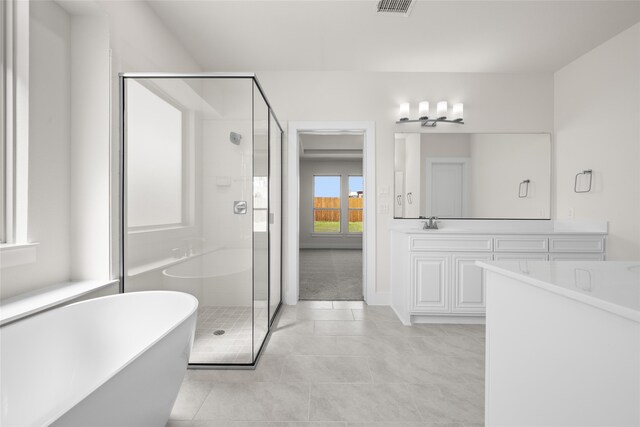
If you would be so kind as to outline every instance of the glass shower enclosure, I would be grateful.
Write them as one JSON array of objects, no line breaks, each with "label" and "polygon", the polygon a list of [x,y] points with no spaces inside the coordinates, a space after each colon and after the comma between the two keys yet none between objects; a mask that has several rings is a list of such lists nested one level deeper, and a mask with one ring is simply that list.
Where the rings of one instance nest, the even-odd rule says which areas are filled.
[{"label": "glass shower enclosure", "polygon": [[191,367],[236,366],[249,368],[255,365],[275,316],[281,305],[282,181],[282,129],[254,74],[159,74],[125,73],[120,76],[121,106],[121,291],[173,290],[190,293],[199,300],[197,327],[189,363]]}]

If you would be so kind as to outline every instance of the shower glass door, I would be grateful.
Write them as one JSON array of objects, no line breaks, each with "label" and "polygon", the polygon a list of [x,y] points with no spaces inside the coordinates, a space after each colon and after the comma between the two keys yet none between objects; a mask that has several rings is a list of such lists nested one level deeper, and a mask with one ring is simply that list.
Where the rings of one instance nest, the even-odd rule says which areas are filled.
[{"label": "shower glass door", "polygon": [[281,239],[282,231],[282,196],[281,185],[282,179],[281,175],[282,167],[282,131],[274,115],[270,112],[269,119],[269,166],[270,178],[269,183],[270,187],[269,192],[269,256],[270,270],[269,293],[269,323],[273,322],[279,305],[281,300],[281,280],[282,256],[281,247],[282,243]]},{"label": "shower glass door", "polygon": [[276,280],[280,289],[280,265],[276,277],[269,253],[275,251],[280,256],[280,237],[273,239],[274,228],[270,226],[271,192],[280,192],[281,182],[273,183],[270,159],[273,118],[269,106],[252,75],[178,76],[126,75],[122,77],[123,166],[122,197],[122,279],[124,291],[170,290],[190,293],[199,300],[198,319],[190,361],[191,365],[254,365],[269,330],[269,315],[280,303],[280,294],[275,295],[269,281]]}]

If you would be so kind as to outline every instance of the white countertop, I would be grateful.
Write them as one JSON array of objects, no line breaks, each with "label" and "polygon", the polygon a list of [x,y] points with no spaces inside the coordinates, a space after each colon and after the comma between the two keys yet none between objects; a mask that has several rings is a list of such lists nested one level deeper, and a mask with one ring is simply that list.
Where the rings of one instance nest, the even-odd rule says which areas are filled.
[{"label": "white countertop", "polygon": [[610,312],[640,323],[640,262],[594,261],[561,261],[557,262],[535,261],[496,261],[492,262],[476,261],[477,265],[488,270],[584,303]]},{"label": "white countertop", "polygon": [[496,235],[503,234],[512,235],[516,234],[521,235],[596,235],[600,236],[608,234],[606,232],[598,231],[560,231],[552,230],[548,231],[540,230],[529,230],[516,232],[508,230],[474,229],[472,228],[468,229],[448,228],[443,227],[438,229],[407,228],[395,228],[390,231],[408,234],[441,235],[459,235],[477,234],[480,235]]},{"label": "white countertop", "polygon": [[535,235],[606,235],[608,231],[608,222],[597,221],[526,220],[449,220],[445,219],[437,221],[439,229],[433,230],[426,230],[422,229],[424,220],[412,219],[394,219],[390,226],[391,231],[409,234],[439,235],[444,234],[483,234],[487,235],[502,234]]}]

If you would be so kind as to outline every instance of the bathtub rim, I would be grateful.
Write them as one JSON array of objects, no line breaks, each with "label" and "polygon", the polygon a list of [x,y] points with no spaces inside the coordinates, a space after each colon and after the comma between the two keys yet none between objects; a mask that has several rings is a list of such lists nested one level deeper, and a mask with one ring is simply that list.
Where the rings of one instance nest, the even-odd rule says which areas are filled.
[{"label": "bathtub rim", "polygon": [[181,276],[168,273],[168,271],[182,264],[194,261],[198,259],[218,252],[229,251],[245,251],[252,256],[253,256],[251,249],[245,248],[217,248],[217,249],[200,253],[190,257],[181,258],[176,262],[161,269],[161,274],[165,277],[173,279],[188,280],[194,280],[216,278],[229,276],[243,273],[248,271],[252,271],[253,267],[250,262],[246,269],[242,269],[225,274],[217,275],[193,276]]},{"label": "bathtub rim", "polygon": [[[175,330],[179,326],[196,313],[200,302],[194,296],[184,292],[174,291],[155,290],[153,291],[146,291],[122,293],[95,298],[67,305],[51,310],[45,313],[52,313],[57,310],[62,309],[81,304],[88,304],[99,300],[120,298],[126,295],[143,294],[156,294],[160,293],[167,294],[179,294],[184,295],[196,302],[189,313],[179,318],[170,328],[165,331],[150,343],[142,348],[115,370],[110,372],[108,376],[97,379],[94,387],[88,387],[87,390],[72,399],[69,399],[68,403],[62,407],[57,411],[55,411],[40,425],[47,426],[52,424],[70,410],[84,400],[102,386],[121,372],[133,362],[143,355],[148,350]],[[11,324],[16,326],[20,321]],[[38,316],[34,316],[30,318],[35,318]]]}]

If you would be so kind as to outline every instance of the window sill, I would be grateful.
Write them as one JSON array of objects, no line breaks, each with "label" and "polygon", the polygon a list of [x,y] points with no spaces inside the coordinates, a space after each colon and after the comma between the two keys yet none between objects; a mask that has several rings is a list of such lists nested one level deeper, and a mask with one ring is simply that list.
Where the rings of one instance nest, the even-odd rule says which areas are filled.
[{"label": "window sill", "polygon": [[0,304],[0,326],[45,310],[70,301],[111,285],[119,283],[119,280],[112,280],[98,281],[94,280],[92,281],[66,282],[53,285],[20,295],[5,299]]},{"label": "window sill", "polygon": [[36,262],[37,256],[37,247],[40,243],[24,243],[20,244],[0,244],[0,264],[1,268],[5,268],[28,264]]}]

